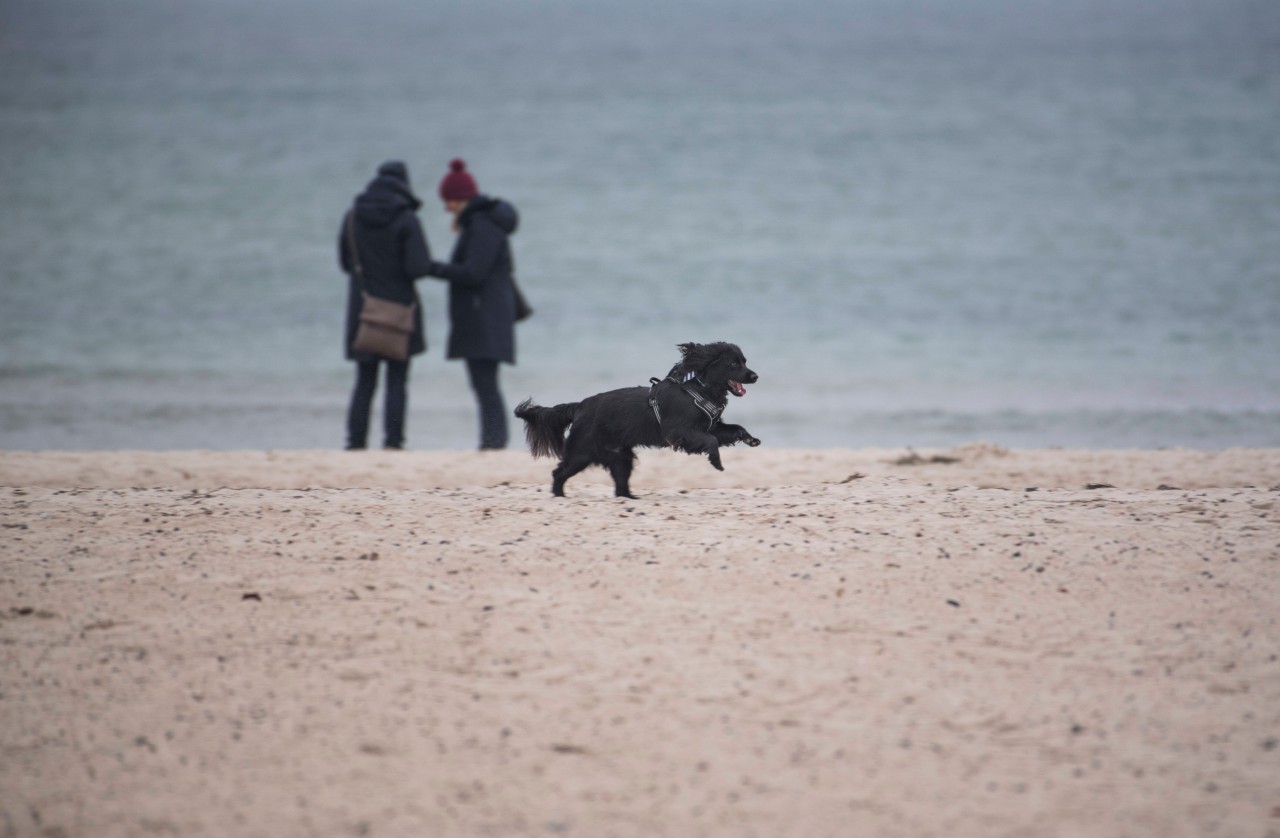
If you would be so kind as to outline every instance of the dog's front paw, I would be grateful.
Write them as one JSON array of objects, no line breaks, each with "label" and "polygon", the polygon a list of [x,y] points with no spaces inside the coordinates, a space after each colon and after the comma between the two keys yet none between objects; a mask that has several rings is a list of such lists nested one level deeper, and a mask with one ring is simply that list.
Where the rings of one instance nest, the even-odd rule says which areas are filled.
[{"label": "dog's front paw", "polygon": [[748,435],[744,440],[749,447],[756,447],[761,444],[761,440],[752,436]]}]

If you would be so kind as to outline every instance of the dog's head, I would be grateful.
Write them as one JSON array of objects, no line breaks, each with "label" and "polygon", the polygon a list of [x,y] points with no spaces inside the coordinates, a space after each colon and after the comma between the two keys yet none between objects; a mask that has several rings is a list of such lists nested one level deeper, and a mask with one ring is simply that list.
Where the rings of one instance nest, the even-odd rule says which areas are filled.
[{"label": "dog's head", "polygon": [[738,397],[745,395],[745,384],[755,383],[759,376],[746,366],[746,360],[740,348],[735,344],[724,342],[706,344],[686,343],[678,345],[683,357],[677,368],[686,373],[696,373],[711,393],[720,396],[728,391]]}]

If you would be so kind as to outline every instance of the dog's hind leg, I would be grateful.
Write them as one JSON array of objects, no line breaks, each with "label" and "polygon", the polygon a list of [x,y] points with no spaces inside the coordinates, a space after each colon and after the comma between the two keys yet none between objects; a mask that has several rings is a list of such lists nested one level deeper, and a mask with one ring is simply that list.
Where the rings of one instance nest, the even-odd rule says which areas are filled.
[{"label": "dog's hind leg", "polygon": [[593,460],[587,457],[569,450],[566,455],[552,471],[553,482],[552,487],[552,494],[557,497],[565,497],[564,486],[567,480],[579,473],[589,466],[593,464]]},{"label": "dog's hind leg", "polygon": [[620,497],[635,498],[629,487],[629,481],[635,462],[634,450],[629,447],[617,450],[611,450],[605,463],[615,483],[615,496]]}]

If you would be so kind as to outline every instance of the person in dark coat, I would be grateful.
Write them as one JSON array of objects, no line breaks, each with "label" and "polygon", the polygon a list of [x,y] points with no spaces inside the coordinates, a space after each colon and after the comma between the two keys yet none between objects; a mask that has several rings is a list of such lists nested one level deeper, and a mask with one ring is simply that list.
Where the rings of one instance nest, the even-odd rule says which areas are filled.
[{"label": "person in dark coat", "polygon": [[[380,166],[376,176],[356,198],[339,231],[339,263],[349,277],[345,335],[346,358],[356,363],[356,379],[347,416],[347,450],[366,449],[370,410],[376,390],[380,365],[386,367],[386,389],[384,411],[384,448],[400,450],[403,446],[410,360],[398,361],[352,349],[362,304],[362,290],[370,295],[405,304],[415,303],[414,329],[410,339],[410,357],[426,351],[421,303],[413,280],[427,275],[431,265],[430,248],[416,212],[422,204],[412,191],[406,165],[399,161],[387,161]],[[356,273],[351,246],[353,233],[364,281],[363,290]]]},{"label": "person in dark coat", "polygon": [[449,282],[450,332],[446,357],[466,360],[470,383],[477,400],[480,420],[480,449],[505,449],[508,439],[506,410],[499,385],[499,363],[515,364],[515,341],[514,328],[516,309],[513,260],[509,239],[518,226],[518,212],[509,202],[480,193],[463,160],[454,159],[438,190],[447,211],[455,216],[454,229],[459,235],[449,263],[433,262],[429,274]]}]

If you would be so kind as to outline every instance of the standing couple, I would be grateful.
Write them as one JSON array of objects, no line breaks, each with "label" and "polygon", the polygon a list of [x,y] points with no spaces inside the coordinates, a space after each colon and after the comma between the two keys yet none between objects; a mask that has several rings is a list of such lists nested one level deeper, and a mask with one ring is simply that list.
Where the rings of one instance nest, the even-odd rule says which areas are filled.
[{"label": "standing couple", "polygon": [[398,160],[382,163],[374,179],[356,199],[339,233],[339,262],[350,277],[345,336],[346,357],[357,364],[356,379],[347,416],[347,450],[367,447],[369,416],[381,365],[386,367],[384,426],[384,448],[403,448],[410,360],[394,360],[352,348],[364,293],[414,307],[414,328],[409,341],[409,357],[426,351],[421,307],[414,280],[427,275],[448,281],[450,330],[446,357],[465,360],[472,389],[478,404],[481,450],[506,448],[508,437],[506,412],[499,386],[499,362],[515,363],[514,328],[517,300],[509,236],[516,231],[519,216],[511,203],[482,194],[462,160],[454,159],[440,183],[438,192],[458,237],[449,263],[434,261],[416,212],[422,205],[411,189],[406,165]]}]

